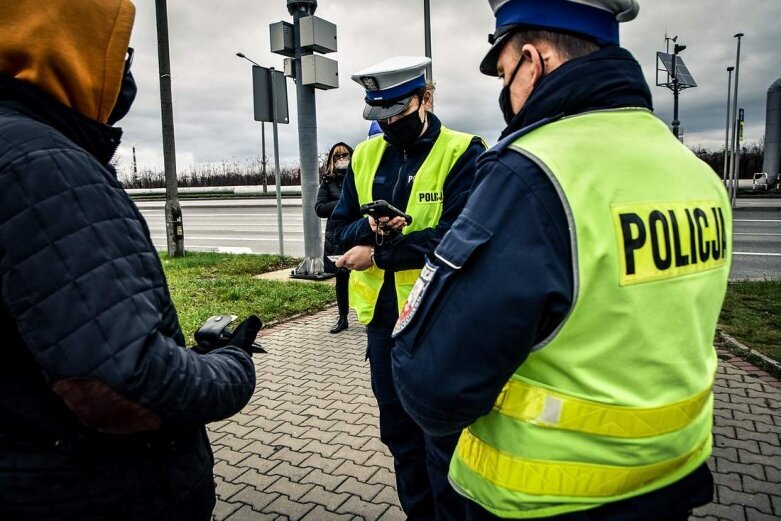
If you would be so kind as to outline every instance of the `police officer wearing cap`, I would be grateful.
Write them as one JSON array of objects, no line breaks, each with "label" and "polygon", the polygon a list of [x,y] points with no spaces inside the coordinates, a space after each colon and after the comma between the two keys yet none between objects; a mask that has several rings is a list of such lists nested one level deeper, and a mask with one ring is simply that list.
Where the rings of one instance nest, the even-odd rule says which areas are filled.
[{"label": "police officer wearing cap", "polygon": [[712,390],[717,361],[712,341],[730,270],[732,221],[729,201],[717,175],[674,138],[665,124],[653,115],[651,96],[638,62],[618,44],[618,24],[638,15],[637,0],[491,0],[498,26],[480,70],[503,81],[500,104],[507,123],[500,142],[481,157],[468,203],[425,267],[395,331],[396,345],[392,355],[395,384],[404,408],[432,436],[462,432],[448,475],[454,488],[469,499],[467,519],[644,520],[684,520],[693,508],[712,500],[713,483],[706,462],[711,452]]},{"label": "police officer wearing cap", "polygon": [[[467,502],[450,487],[447,476],[449,462],[458,440],[458,432],[436,437],[426,434],[404,411],[394,388],[391,372],[392,329],[428,254],[432,252],[463,208],[474,176],[477,157],[486,149],[481,138],[447,129],[430,110],[433,91],[427,87],[425,71],[430,59],[415,57],[394,57],[357,73],[352,78],[366,90],[364,118],[378,123],[383,135],[374,136],[356,147],[343,187],[341,198],[332,215],[335,234],[346,252],[336,264],[353,270],[350,279],[350,304],[367,327],[368,349],[372,386],[379,407],[381,440],[393,454],[399,498],[404,511],[411,520],[462,519]],[[376,200],[383,200],[414,218],[408,227],[404,218],[384,219],[379,223],[361,214],[360,206]]]}]

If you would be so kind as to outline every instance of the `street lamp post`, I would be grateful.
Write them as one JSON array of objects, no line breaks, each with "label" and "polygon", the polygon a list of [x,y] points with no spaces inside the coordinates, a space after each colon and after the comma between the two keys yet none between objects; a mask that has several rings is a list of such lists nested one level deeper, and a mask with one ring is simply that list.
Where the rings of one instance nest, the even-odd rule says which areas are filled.
[{"label": "street lamp post", "polygon": [[728,187],[728,176],[729,154],[730,120],[730,108],[731,88],[732,72],[735,68],[731,66],[727,67],[728,77],[727,107],[726,124],[726,131],[724,153],[724,160],[723,181],[726,187]]},{"label": "street lamp post", "polygon": [[739,174],[739,166],[736,161],[737,136],[738,132],[737,108],[738,100],[739,73],[740,67],[740,56],[741,38],[745,35],[742,33],[738,33],[733,36],[737,39],[737,50],[735,70],[735,83],[733,95],[733,102],[732,115],[733,121],[731,122],[732,130],[732,146],[730,162],[730,170],[732,179],[731,194],[732,205],[735,206],[737,194],[737,189]]},{"label": "street lamp post", "polygon": [[[265,122],[261,122],[262,146],[262,157],[261,166],[262,170],[263,190],[263,194],[267,193],[267,189],[266,166],[267,162],[266,157]],[[248,61],[254,65],[260,67],[258,63],[251,59],[241,52],[237,52],[236,55],[237,56]]]}]

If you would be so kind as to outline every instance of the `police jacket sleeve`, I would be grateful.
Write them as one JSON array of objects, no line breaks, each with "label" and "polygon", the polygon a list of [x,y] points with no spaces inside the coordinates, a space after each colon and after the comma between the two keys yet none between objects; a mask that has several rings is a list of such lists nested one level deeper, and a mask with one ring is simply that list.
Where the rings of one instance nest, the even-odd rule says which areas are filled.
[{"label": "police jacket sleeve", "polygon": [[374,244],[374,235],[367,220],[360,212],[360,205],[354,178],[354,174],[350,165],[343,182],[341,196],[331,215],[331,221],[335,239],[344,251],[358,245],[369,245]]},{"label": "police jacket sleeve", "polygon": [[329,187],[330,182],[328,180],[324,180],[320,185],[317,196],[315,206],[315,212],[318,217],[323,218],[330,218],[339,200],[330,200]]},{"label": "police jacket sleeve", "polygon": [[[396,337],[396,346],[392,354],[394,381],[404,408],[423,429],[433,435],[456,433],[490,411],[504,384],[529,355],[532,347],[554,331],[568,313],[572,297],[572,266],[568,228],[563,208],[551,183],[540,169],[521,156],[514,154],[505,161],[498,160],[492,151],[481,161],[474,187],[463,212],[438,247],[426,271],[431,275],[416,309],[407,318],[407,324]],[[405,326],[402,318],[397,328]]]},{"label": "police jacket sleeve", "polygon": [[465,205],[475,176],[477,158],[485,151],[485,146],[481,138],[474,138],[469,147],[455,164],[448,175],[443,190],[443,211],[437,226],[404,235],[401,241],[392,246],[379,246],[375,248],[375,261],[378,267],[390,271],[399,271],[411,269],[419,269],[423,267],[427,255],[431,254],[461,212]]},{"label": "police jacket sleeve", "polygon": [[159,259],[151,242],[146,224],[115,178],[82,149],[60,147],[30,152],[0,169],[0,294],[24,341],[52,389],[87,426],[108,433],[127,433],[204,423],[225,418],[239,411],[250,399],[255,385],[254,366],[249,356],[237,348],[227,347],[202,357],[186,348]]}]

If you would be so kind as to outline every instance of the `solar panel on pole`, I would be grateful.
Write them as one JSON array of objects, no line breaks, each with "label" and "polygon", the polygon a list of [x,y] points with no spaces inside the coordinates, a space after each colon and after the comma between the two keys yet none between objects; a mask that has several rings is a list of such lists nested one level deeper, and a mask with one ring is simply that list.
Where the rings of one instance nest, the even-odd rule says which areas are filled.
[{"label": "solar panel on pole", "polygon": [[680,90],[681,89],[692,87],[697,87],[697,84],[680,55],[676,56],[675,75],[672,69],[673,54],[658,52],[657,54],[660,61],[668,74],[668,82],[660,84],[666,86],[672,86],[672,78],[677,77]]}]

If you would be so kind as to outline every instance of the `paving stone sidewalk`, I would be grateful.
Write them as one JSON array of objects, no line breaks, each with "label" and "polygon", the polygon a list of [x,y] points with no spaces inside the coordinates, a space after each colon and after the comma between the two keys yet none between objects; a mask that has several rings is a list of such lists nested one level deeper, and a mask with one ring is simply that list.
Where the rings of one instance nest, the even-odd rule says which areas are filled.
[{"label": "paving stone sidewalk", "polygon": [[[261,335],[269,353],[255,357],[258,384],[253,399],[241,413],[228,420],[208,426],[214,450],[218,501],[214,514],[216,521],[298,520],[317,521],[340,520],[405,520],[397,502],[391,457],[379,440],[376,404],[372,394],[365,355],[365,331],[352,315],[349,330],[333,336],[327,332],[337,317],[334,309],[276,326]],[[722,353],[715,391],[714,457],[709,461],[716,480],[716,502],[696,511],[695,520],[755,521],[781,519],[781,383],[738,359]]]}]

